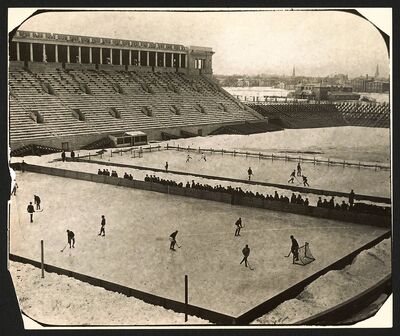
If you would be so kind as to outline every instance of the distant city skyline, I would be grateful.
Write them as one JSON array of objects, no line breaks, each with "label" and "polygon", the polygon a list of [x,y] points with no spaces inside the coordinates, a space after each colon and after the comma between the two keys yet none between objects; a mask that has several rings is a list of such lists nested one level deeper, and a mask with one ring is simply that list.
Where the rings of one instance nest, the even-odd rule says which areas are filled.
[{"label": "distant city skyline", "polygon": [[337,11],[268,11],[234,12],[137,12],[133,11],[121,12],[117,11],[103,12],[89,11],[91,12],[50,12],[34,16],[21,25],[19,29],[26,30],[138,40],[205,46],[214,48],[213,69],[215,74],[220,75],[246,74],[252,76],[263,73],[290,76],[295,66],[296,76],[323,77],[337,73],[345,74],[351,78],[368,75],[373,77],[378,64],[380,77],[387,78],[389,74],[389,60],[386,46],[377,29],[369,22],[355,15]]}]

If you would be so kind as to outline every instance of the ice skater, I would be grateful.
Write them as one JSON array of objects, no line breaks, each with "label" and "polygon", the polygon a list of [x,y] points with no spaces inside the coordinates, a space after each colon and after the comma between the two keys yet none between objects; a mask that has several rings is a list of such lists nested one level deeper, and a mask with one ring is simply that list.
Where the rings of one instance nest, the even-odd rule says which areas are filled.
[{"label": "ice skater", "polygon": [[207,161],[205,153],[202,153],[201,155],[201,159],[205,161],[206,162]]},{"label": "ice skater", "polygon": [[169,166],[167,161],[165,164],[165,171],[168,172],[168,168]]},{"label": "ice skater", "polygon": [[36,206],[36,210],[40,210],[41,209],[40,204],[41,204],[41,200],[39,196],[38,195],[34,195],[34,203]]},{"label": "ice skater", "polygon": [[[75,240],[75,235],[71,230],[67,230],[66,229],[68,242],[70,249],[71,247],[71,245],[73,249],[74,248]],[[72,242],[72,245],[71,244]]]},{"label": "ice skater", "polygon": [[97,235],[101,236],[105,236],[105,228],[106,220],[104,215],[102,215],[101,218],[102,218],[101,221],[101,226],[100,233]]},{"label": "ice skater", "polygon": [[248,180],[250,181],[252,174],[253,176],[253,172],[251,168],[250,166],[247,172],[248,174]]},{"label": "ice skater", "polygon": [[175,231],[171,234],[169,238],[170,240],[170,250],[174,250],[175,252],[175,245],[177,244],[176,237],[178,233],[178,230]]},{"label": "ice skater", "polygon": [[189,161],[193,158],[188,154],[187,156],[186,163],[191,162]]},{"label": "ice skater", "polygon": [[250,253],[250,249],[247,244],[246,245],[242,250],[243,258],[241,262],[240,263],[241,265],[244,261],[245,263],[245,267],[248,267],[248,263],[247,259]]},{"label": "ice skater", "polygon": [[239,219],[235,222],[236,228],[235,232],[235,236],[240,236],[240,232],[241,228],[243,228],[242,224],[242,220],[240,216]]},{"label": "ice skater", "polygon": [[30,223],[34,222],[33,221],[33,213],[35,212],[34,207],[32,204],[32,202],[30,202],[30,203],[27,207],[27,211],[30,215]]},{"label": "ice skater", "polygon": [[297,166],[297,176],[302,176],[302,171],[300,163],[300,161]]},{"label": "ice skater", "polygon": [[293,185],[294,181],[294,180],[296,176],[296,170],[293,170],[293,171],[290,176],[290,180],[289,178],[288,183],[292,183]]},{"label": "ice skater", "polygon": [[16,180],[14,180],[14,184],[11,194],[12,195],[16,196],[16,192],[18,188],[18,184],[17,184]]},{"label": "ice skater", "polygon": [[295,239],[293,235],[291,235],[290,238],[292,243],[291,248],[291,250],[290,250],[293,255],[293,263],[296,263],[294,262],[299,260],[298,252],[299,248],[299,246],[297,240]]},{"label": "ice skater", "polygon": [[308,180],[307,182],[307,177],[303,175],[302,177],[303,181],[303,185],[309,187]]}]

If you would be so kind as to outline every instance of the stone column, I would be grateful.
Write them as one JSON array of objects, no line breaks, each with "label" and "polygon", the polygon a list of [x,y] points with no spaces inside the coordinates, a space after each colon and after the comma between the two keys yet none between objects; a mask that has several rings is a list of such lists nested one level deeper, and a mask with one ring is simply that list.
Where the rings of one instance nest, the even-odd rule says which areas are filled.
[{"label": "stone column", "polygon": [[112,66],[113,62],[112,53],[113,49],[112,48],[108,49],[110,50],[110,63]]},{"label": "stone column", "polygon": [[19,42],[16,42],[16,53],[17,61],[20,61],[20,47]]},{"label": "stone column", "polygon": [[102,49],[100,46],[100,63],[98,64],[103,64],[102,61]]},{"label": "stone column", "polygon": [[30,50],[30,61],[33,62],[33,44],[31,43],[29,44]]},{"label": "stone column", "polygon": [[128,53],[129,57],[128,55],[129,58],[128,62],[130,66],[132,63],[132,50],[127,51],[130,53]]},{"label": "stone column", "polygon": [[179,52],[178,57],[178,67],[181,68],[181,55]]},{"label": "stone column", "polygon": [[166,54],[164,51],[163,56],[163,67],[166,67]]},{"label": "stone column", "polygon": [[89,64],[92,64],[92,47],[89,47]]},{"label": "stone column", "polygon": [[146,54],[147,58],[146,62],[146,66],[149,66],[149,51],[147,51]]},{"label": "stone column", "polygon": [[81,46],[78,46],[78,56],[79,62],[77,63],[81,63]]},{"label": "stone column", "polygon": [[138,64],[140,67],[141,63],[141,53],[139,49],[138,54]]},{"label": "stone column", "polygon": [[45,44],[42,44],[42,60],[43,62],[47,62],[46,48]]},{"label": "stone column", "polygon": [[70,47],[68,44],[67,49],[67,63],[70,63]]},{"label": "stone column", "polygon": [[55,48],[55,62],[58,62],[58,46],[56,43]]},{"label": "stone column", "polygon": [[155,65],[157,68],[158,64],[158,55],[156,51],[155,53]]},{"label": "stone column", "polygon": [[185,68],[189,67],[188,66],[188,52],[185,56]]},{"label": "stone column", "polygon": [[118,50],[120,51],[120,65],[122,65],[122,49]]}]

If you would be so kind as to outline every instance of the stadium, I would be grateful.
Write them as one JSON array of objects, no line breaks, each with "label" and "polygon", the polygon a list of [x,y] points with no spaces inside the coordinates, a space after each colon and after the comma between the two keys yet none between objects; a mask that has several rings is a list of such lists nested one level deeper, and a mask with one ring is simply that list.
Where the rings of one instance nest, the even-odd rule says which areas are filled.
[{"label": "stadium", "polygon": [[391,293],[391,218],[390,105],[386,103],[337,99],[329,101],[297,99],[240,99],[218,83],[213,74],[214,49],[210,47],[17,29],[11,34],[9,46],[9,103],[10,165],[14,172],[11,190],[9,237],[10,270],[22,313],[43,326],[192,325],[350,325],[375,314]]}]

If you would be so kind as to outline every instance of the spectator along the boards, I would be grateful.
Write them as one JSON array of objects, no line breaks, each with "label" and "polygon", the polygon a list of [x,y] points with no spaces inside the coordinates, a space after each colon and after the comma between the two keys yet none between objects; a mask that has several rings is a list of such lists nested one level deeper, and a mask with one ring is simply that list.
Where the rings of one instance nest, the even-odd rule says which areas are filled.
[{"label": "spectator along the boards", "polygon": [[168,172],[168,166],[169,166],[167,161],[165,164],[165,171]]},{"label": "spectator along the boards", "polygon": [[72,149],[70,156],[71,154],[71,159],[74,160],[75,158],[75,153]]},{"label": "spectator along the boards", "polygon": [[63,150],[61,154],[61,157],[63,162],[66,161],[66,154],[64,150]]},{"label": "spectator along the boards", "polygon": [[350,208],[352,208],[354,203],[355,195],[354,190],[353,192],[353,188],[349,194],[349,200]]}]

